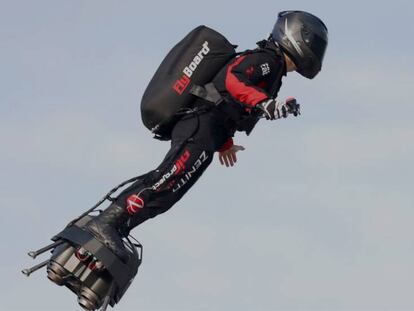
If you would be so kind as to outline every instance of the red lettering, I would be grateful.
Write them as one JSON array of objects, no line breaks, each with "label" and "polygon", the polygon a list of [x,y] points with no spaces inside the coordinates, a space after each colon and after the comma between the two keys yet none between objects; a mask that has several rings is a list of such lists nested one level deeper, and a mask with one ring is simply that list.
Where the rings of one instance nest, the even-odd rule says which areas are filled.
[{"label": "red lettering", "polygon": [[173,87],[174,91],[180,95],[184,94],[183,93],[187,88],[191,81],[190,78],[185,75],[183,75],[180,79],[176,81]]},{"label": "red lettering", "polygon": [[185,169],[185,164],[188,160],[190,157],[190,152],[187,150],[186,149],[182,156],[177,160],[175,164],[177,168],[175,175],[179,174],[181,171]]}]

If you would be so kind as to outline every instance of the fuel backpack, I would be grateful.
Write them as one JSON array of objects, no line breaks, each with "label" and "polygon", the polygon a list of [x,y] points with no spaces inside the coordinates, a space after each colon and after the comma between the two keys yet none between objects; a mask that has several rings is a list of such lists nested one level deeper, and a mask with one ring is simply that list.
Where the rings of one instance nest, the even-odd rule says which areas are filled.
[{"label": "fuel backpack", "polygon": [[[197,96],[204,98],[208,98],[208,90],[212,86],[208,84],[230,59],[236,55],[235,46],[230,43],[223,35],[212,29],[202,25],[193,30],[176,45],[172,49],[163,60],[146,89],[141,100],[141,114],[144,125],[155,134],[155,138],[166,140],[170,139],[171,131],[180,114],[192,107]],[[211,90],[214,94],[215,89]]]}]

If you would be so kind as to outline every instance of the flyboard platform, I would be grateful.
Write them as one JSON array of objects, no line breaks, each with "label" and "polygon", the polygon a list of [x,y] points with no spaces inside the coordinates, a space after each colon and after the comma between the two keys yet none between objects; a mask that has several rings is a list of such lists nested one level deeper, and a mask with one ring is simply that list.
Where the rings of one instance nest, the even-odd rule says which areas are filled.
[{"label": "flyboard platform", "polygon": [[127,237],[122,240],[129,255],[126,263],[122,261],[104,244],[98,240],[90,233],[82,228],[93,217],[90,213],[106,200],[112,200],[110,195],[124,185],[137,179],[135,177],[114,188],[99,202],[92,208],[68,224],[65,229],[51,238],[53,243],[38,250],[29,252],[28,255],[34,259],[41,254],[51,251],[52,257],[28,269],[21,270],[26,277],[46,266],[48,279],[60,286],[65,286],[77,295],[78,304],[85,310],[98,310],[106,311],[109,305],[113,307],[118,303],[133,281],[142,262],[143,246],[137,241],[133,242]]}]

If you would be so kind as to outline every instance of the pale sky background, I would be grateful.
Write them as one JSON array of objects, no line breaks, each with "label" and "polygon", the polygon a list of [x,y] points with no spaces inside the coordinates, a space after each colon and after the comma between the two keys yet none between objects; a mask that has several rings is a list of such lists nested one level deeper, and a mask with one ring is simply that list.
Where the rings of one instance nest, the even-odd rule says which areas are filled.
[{"label": "pale sky background", "polygon": [[234,140],[246,147],[236,167],[228,169],[219,166],[217,159],[191,191],[168,212],[136,228],[133,233],[144,245],[144,260],[135,282],[117,307],[118,311],[225,311],[414,310],[414,215],[413,172],[414,144],[413,64],[414,6],[412,1],[204,1],[114,1],[98,0],[0,1],[0,177],[1,235],[0,281],[1,311],[28,310],[78,310],[76,295],[47,281],[45,269],[26,280],[19,270],[34,264],[25,252],[42,246],[70,220],[91,206],[116,183],[154,168],[168,149],[168,143],[156,141],[142,124],[139,114],[139,104],[143,91],[163,57],[173,45],[195,26],[205,24],[220,31],[242,49],[251,48],[271,31],[278,11],[301,8],[320,16],[330,29],[330,41],[322,73],[311,82],[294,73],[285,79],[279,96],[296,96],[303,106],[301,118],[260,123],[251,136],[238,135]]}]

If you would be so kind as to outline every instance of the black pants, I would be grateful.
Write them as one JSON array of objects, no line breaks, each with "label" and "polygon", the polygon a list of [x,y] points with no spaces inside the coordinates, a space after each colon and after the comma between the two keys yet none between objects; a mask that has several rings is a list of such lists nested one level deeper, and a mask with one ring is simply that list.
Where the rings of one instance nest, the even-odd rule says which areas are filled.
[{"label": "black pants", "polygon": [[225,127],[225,121],[222,115],[214,109],[206,112],[188,115],[182,118],[175,126],[172,133],[171,148],[160,165],[155,170],[151,171],[144,175],[121,193],[116,199],[115,203],[128,209],[128,205],[138,197],[145,203],[140,205],[140,208],[136,208],[130,221],[129,230],[140,224],[146,220],[154,217],[168,210],[193,186],[213,160],[214,152],[218,150],[226,141],[228,137],[228,133]]}]

